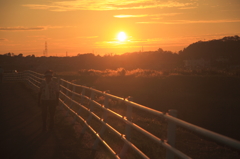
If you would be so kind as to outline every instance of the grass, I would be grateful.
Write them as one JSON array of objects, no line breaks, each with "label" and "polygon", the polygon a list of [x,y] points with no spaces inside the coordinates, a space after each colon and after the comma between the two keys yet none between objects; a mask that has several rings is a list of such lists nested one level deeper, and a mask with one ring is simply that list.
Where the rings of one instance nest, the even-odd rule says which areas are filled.
[{"label": "grass", "polygon": [[[161,111],[166,111],[169,109],[178,109],[178,117],[189,122],[206,128],[234,138],[237,138],[240,131],[238,126],[240,123],[238,116],[240,99],[238,99],[239,91],[239,77],[221,76],[188,76],[177,75],[173,76],[164,76],[151,77],[117,76],[106,76],[94,77],[90,76],[89,84],[100,90],[110,90],[110,93],[123,97],[133,96],[133,101]],[[194,158],[239,158],[238,152],[229,148],[225,147],[214,142],[206,139],[182,128],[177,128],[176,147],[183,152]],[[166,121],[147,114],[147,113],[134,110],[132,117],[133,122],[148,130],[155,135],[166,140]],[[150,141],[140,133],[133,130],[131,140],[135,145],[152,158],[164,158],[165,154],[165,149],[156,145],[154,142]],[[119,138],[115,136],[110,132],[106,131],[108,137],[103,139],[109,142],[116,152],[119,153],[123,144]],[[117,130],[124,133],[124,129],[125,125],[112,116],[109,116],[109,123],[115,126]],[[123,115],[127,113],[121,108],[124,106],[111,100],[110,108]],[[88,77],[77,75],[70,78],[66,75],[63,79],[74,79],[76,83],[81,84],[86,81]],[[130,150],[127,154],[127,158],[134,158],[137,154]],[[96,114],[101,114],[100,110],[96,108]],[[99,125],[96,121],[92,121],[92,125]],[[97,127],[95,128],[99,130],[101,128]],[[113,141],[118,141],[117,144]],[[225,118],[222,117],[224,113]]]}]

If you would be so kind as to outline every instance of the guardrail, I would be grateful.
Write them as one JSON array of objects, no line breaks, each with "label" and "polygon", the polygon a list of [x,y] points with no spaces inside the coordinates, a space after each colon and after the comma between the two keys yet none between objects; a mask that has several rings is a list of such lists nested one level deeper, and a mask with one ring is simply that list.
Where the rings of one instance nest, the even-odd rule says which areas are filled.
[{"label": "guardrail", "polygon": [[[107,91],[100,91],[93,88],[75,84],[60,78],[54,80],[58,81],[60,88],[60,100],[61,106],[67,109],[67,114],[71,114],[75,116],[75,120],[80,120],[84,125],[81,132],[82,137],[88,128],[96,137],[93,147],[95,151],[100,141],[104,145],[115,158],[122,158],[129,148],[130,148],[143,158],[150,158],[144,154],[142,150],[132,143],[132,130],[138,131],[149,139],[162,146],[167,149],[166,158],[168,159],[172,159],[176,156],[185,159],[192,158],[175,148],[175,137],[176,125],[184,128],[209,138],[219,143],[226,145],[235,149],[240,150],[240,142],[230,138],[197,126],[176,118],[176,110],[169,110],[168,113],[164,113],[133,102],[132,102],[130,97],[128,98],[122,98],[111,94]],[[167,133],[167,140],[158,137],[147,130],[141,127],[132,121],[133,108],[137,110],[141,110],[150,114],[167,120],[168,124]],[[17,80],[25,81],[31,88],[37,91],[43,79],[43,75],[32,71],[25,71],[14,79]],[[104,133],[109,130],[124,142],[120,152],[116,153],[106,140],[104,140]],[[110,100],[125,104],[126,112],[121,114],[112,109],[110,105]],[[125,123],[125,128],[121,131],[116,129],[114,125],[110,123],[108,119],[109,117],[113,117]],[[89,124],[95,119],[98,123],[99,128],[94,128],[94,125]],[[83,111],[87,112],[88,116],[80,115]],[[99,97],[102,97],[102,101],[98,101]],[[119,108],[123,110],[123,107]]]},{"label": "guardrail", "polygon": [[3,80],[8,81],[19,81],[23,79],[23,72],[15,72],[11,73],[4,73],[3,78]]}]

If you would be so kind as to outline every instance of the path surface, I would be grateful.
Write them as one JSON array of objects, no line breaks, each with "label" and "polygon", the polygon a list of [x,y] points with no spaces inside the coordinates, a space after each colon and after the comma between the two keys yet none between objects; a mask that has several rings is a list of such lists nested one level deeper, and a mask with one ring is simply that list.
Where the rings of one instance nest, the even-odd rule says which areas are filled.
[{"label": "path surface", "polygon": [[[37,107],[36,98],[36,94],[29,89],[24,84],[18,83],[4,83],[0,85],[0,159],[110,159],[112,158],[105,149],[101,148],[98,149],[97,153],[92,153],[92,147],[94,140],[91,134],[85,133],[84,137],[80,139],[79,135],[82,128],[81,124],[75,123],[73,126],[73,119],[71,116],[65,117],[66,112],[58,107],[55,118],[55,130],[43,133],[41,130],[41,112],[39,107]],[[177,147],[183,152],[197,159],[209,158],[220,159],[239,159],[239,153],[230,149],[220,146],[213,142],[203,140],[199,137],[184,131],[179,133],[178,131],[176,143]],[[196,145],[194,146],[188,146],[190,145]]]},{"label": "path surface", "polygon": [[85,139],[85,144],[82,144],[76,141],[76,139],[68,126],[56,120],[57,124],[56,125],[55,130],[43,133],[41,130],[41,112],[39,107],[37,107],[36,98],[36,94],[27,89],[23,84],[17,83],[4,83],[0,85],[0,128],[0,158],[3,159],[21,158],[30,159],[43,159],[76,158],[97,158],[92,156],[91,155],[91,149],[85,145],[90,145],[89,138]]}]

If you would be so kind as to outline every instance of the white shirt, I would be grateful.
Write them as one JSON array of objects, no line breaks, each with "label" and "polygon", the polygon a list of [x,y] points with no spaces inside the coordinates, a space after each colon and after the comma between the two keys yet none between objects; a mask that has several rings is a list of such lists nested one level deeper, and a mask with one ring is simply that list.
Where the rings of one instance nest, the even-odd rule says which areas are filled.
[{"label": "white shirt", "polygon": [[40,91],[42,92],[41,95],[41,100],[56,100],[57,98],[56,94],[57,94],[58,91],[59,93],[59,88],[57,83],[53,81],[51,81],[48,83],[45,81],[43,81],[40,86]]}]

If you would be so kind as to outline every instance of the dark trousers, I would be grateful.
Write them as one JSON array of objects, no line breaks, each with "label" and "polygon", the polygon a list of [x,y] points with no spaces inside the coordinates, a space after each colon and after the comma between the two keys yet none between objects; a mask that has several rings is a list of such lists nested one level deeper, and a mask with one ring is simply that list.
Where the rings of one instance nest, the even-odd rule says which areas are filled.
[{"label": "dark trousers", "polygon": [[50,121],[49,126],[50,129],[52,129],[54,125],[54,119],[56,108],[56,100],[42,100],[41,104],[42,114],[43,129],[46,129],[47,127],[47,118],[49,112]]}]

